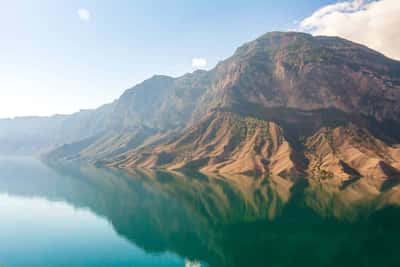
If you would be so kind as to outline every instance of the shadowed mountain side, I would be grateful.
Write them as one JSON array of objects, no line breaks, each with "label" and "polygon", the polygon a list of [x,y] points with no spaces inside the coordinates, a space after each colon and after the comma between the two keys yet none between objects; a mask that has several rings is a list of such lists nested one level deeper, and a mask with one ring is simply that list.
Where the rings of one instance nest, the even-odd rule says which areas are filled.
[{"label": "shadowed mountain side", "polygon": [[[323,178],[338,173],[336,179],[352,180],[356,177],[372,176],[376,178],[397,179],[400,160],[397,149],[400,139],[400,127],[397,115],[400,111],[399,96],[400,88],[399,63],[365,47],[339,38],[317,37],[299,33],[275,33],[267,34],[239,48],[232,57],[220,63],[213,69],[214,81],[199,100],[188,128],[171,141],[157,146],[131,150],[118,157],[105,159],[108,165],[126,168],[162,168],[170,170],[195,169],[207,172],[238,174],[256,174],[281,175],[293,180],[303,177]],[[322,160],[330,161],[329,157],[336,157],[336,166],[315,172],[316,165],[328,165],[332,163],[316,163],[326,151],[325,146],[318,147],[319,151],[314,151],[311,140],[324,129],[338,128],[349,129],[350,124],[358,131],[341,131],[344,139],[357,139],[359,158],[357,163],[348,157],[357,148],[345,145],[340,148],[344,157],[332,154]],[[376,145],[363,144],[363,132],[370,137],[364,141],[373,140]],[[365,159],[371,156],[375,159],[374,163]]]},{"label": "shadowed mountain side", "polygon": [[233,104],[247,103],[260,105],[265,108],[280,107],[308,110],[334,108],[350,114],[356,114],[372,116],[381,121],[388,119],[398,121],[400,109],[398,100],[400,95],[400,63],[365,47],[340,38],[332,37],[312,36],[307,34],[290,32],[285,33],[273,32],[264,35],[238,48],[232,57],[218,64],[214,70],[216,74],[216,81],[206,93],[201,100],[198,111],[204,114],[212,108],[219,107],[227,107]]},{"label": "shadowed mountain side", "polygon": [[[361,128],[349,120],[342,120],[341,116],[329,119],[336,111],[328,112],[324,121],[326,126],[321,125],[317,115],[314,120],[300,120],[304,117],[313,116],[313,112],[304,112],[297,117],[293,116],[290,124],[285,117],[285,111],[294,114],[303,112],[293,110],[291,111],[279,110],[282,115],[279,121],[287,128],[282,128],[276,123],[252,117],[245,117],[229,112],[216,111],[198,124],[192,127],[167,144],[161,144],[152,148],[144,148],[123,154],[111,161],[108,165],[125,168],[162,168],[170,170],[199,170],[205,173],[234,174],[250,174],[260,176],[280,176],[292,181],[296,181],[300,178],[313,179],[327,179],[345,186],[358,179],[368,177],[374,178],[381,186],[381,190],[400,181],[400,145],[392,145],[380,140],[365,128]],[[354,122],[368,127],[369,120],[355,117]],[[307,137],[307,132],[316,131]],[[299,128],[295,129],[297,124]]]},{"label": "shadowed mountain side", "polygon": [[232,112],[245,117],[252,117],[263,120],[275,122],[285,130],[286,137],[296,148],[303,149],[301,142],[307,137],[312,135],[320,129],[324,127],[337,127],[346,125],[352,123],[359,127],[367,129],[378,138],[392,145],[400,143],[400,124],[394,121],[388,120],[381,122],[370,116],[365,116],[355,113],[347,113],[335,108],[308,110],[281,107],[271,108],[266,108],[260,105],[247,103],[235,103],[228,107],[222,108],[217,110],[228,112]]},{"label": "shadowed mountain side", "polygon": [[45,155],[45,157],[51,159],[85,161],[92,162],[106,158],[111,158],[127,151],[151,144],[157,144],[157,142],[167,141],[172,132],[163,133],[154,129],[144,127],[122,132],[114,131],[109,131],[103,134],[77,142],[69,144],[65,144]]},{"label": "shadowed mountain side", "polygon": [[[304,141],[322,128],[343,126],[351,122],[360,128],[365,128],[375,137],[390,145],[400,143],[400,63],[366,47],[340,38],[317,36],[292,32],[272,32],[264,35],[238,48],[231,57],[221,62],[210,71],[198,71],[175,78],[157,75],[125,91],[119,99],[98,109],[84,111],[68,116],[56,116],[48,118],[21,118],[13,120],[0,120],[0,153],[13,153],[30,151],[41,152],[59,147],[52,156],[67,159],[95,161],[109,161],[121,155],[136,158],[144,146],[148,149],[161,144],[156,150],[166,149],[166,156],[153,156],[142,162],[146,156],[141,156],[138,165],[126,162],[120,166],[158,165],[173,169],[189,166],[196,166],[209,171],[239,173],[266,173],[290,175],[293,179],[306,172],[307,159],[304,155]],[[284,135],[280,142],[268,144],[259,124],[255,128],[257,132],[236,141],[234,127],[229,127],[228,136],[217,136],[209,158],[198,155],[206,147],[204,142],[200,142],[198,147],[191,148],[197,154],[187,157],[186,143],[171,145],[171,139],[195,134],[198,141],[206,137],[199,135],[202,129],[192,130],[217,110],[261,120]],[[272,163],[273,157],[281,157],[282,166]],[[235,152],[230,145],[240,143]],[[173,148],[183,154],[175,152],[171,154],[168,150]],[[385,167],[390,172],[393,163]],[[227,141],[230,146],[221,149]],[[247,125],[240,120],[236,124]]]}]

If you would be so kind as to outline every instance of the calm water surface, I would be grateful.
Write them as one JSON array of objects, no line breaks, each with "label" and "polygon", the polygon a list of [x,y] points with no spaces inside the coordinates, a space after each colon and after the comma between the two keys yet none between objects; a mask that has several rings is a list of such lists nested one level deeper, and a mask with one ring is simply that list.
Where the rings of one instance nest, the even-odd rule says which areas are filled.
[{"label": "calm water surface", "polygon": [[197,174],[176,174],[145,172],[146,171],[128,173],[71,164],[49,163],[45,164],[31,158],[0,158],[0,266],[211,266],[400,266],[400,254],[398,250],[400,239],[400,212],[398,208],[390,206],[376,210],[367,205],[359,205],[353,208],[336,202],[328,193],[307,194],[307,185],[299,184],[289,191],[284,184],[262,181],[230,182]]}]

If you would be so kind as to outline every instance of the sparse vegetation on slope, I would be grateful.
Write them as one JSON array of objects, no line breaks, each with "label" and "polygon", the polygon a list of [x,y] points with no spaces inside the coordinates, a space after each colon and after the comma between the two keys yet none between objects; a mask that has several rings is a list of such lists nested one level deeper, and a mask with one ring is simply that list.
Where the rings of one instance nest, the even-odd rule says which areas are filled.
[{"label": "sparse vegetation on slope", "polygon": [[228,112],[216,112],[211,115],[168,144],[157,146],[152,149],[143,149],[125,154],[111,165],[122,167],[141,167],[145,168],[162,167],[172,170],[193,169],[199,169],[205,172],[209,172],[245,174],[288,175],[295,178],[301,174],[296,167],[297,163],[293,160],[292,149],[284,136],[282,129],[275,123],[265,121],[251,117],[244,117]]},{"label": "sparse vegetation on slope", "polygon": [[380,180],[383,188],[396,184],[400,167],[399,145],[400,140],[400,63],[366,47],[340,38],[317,36],[292,32],[272,32],[264,35],[238,48],[234,54],[209,71],[198,71],[175,78],[157,75],[129,89],[117,100],[96,110],[80,112],[70,116],[53,117],[48,120],[40,119],[43,131],[35,125],[35,118],[29,120],[29,126],[25,130],[20,124],[21,120],[0,121],[0,129],[10,126],[5,135],[0,135],[1,146],[9,151],[19,144],[25,144],[37,139],[38,143],[32,144],[33,149],[58,147],[50,156],[65,159],[95,161],[99,164],[129,168],[163,168],[171,170],[195,169],[207,172],[269,176],[279,175],[293,181],[300,177],[335,181],[342,186],[347,186],[358,179],[368,177]]}]

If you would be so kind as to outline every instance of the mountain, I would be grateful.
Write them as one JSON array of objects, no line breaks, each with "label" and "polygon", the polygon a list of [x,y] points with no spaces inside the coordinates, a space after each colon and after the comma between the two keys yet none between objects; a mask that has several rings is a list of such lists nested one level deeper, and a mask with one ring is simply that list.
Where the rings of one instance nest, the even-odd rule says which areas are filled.
[{"label": "mountain", "polygon": [[0,119],[0,154],[39,154],[47,152],[61,144],[75,142],[75,141],[95,136],[101,133],[107,129],[107,124],[105,119],[106,115],[112,110],[112,105],[105,105],[95,110],[83,110],[77,113],[70,115],[57,115],[50,117],[21,117],[13,119]]},{"label": "mountain", "polygon": [[[112,138],[121,144],[114,144],[113,148],[126,145],[127,149],[132,147],[128,145],[136,142],[138,133],[147,137],[151,134],[157,133],[162,140],[168,133],[184,126],[189,119],[195,107],[195,102],[206,88],[210,74],[204,71],[198,71],[178,78],[156,75],[145,81],[125,91],[121,97],[111,103],[94,110],[83,110],[71,115],[58,115],[50,117],[24,117],[13,119],[0,119],[0,154],[44,154],[62,146],[67,150],[56,154],[68,155],[68,151],[79,151],[90,146],[96,146],[96,142],[107,139],[113,144]],[[76,155],[70,155],[70,158],[76,158]],[[109,150],[107,156],[113,153]]]},{"label": "mountain", "polygon": [[39,125],[35,120],[43,122],[44,126],[31,129],[18,126],[26,119],[0,122],[0,129],[11,128],[17,134],[0,135],[0,152],[4,147],[25,144],[30,140],[42,140],[35,147],[47,147],[53,151],[48,156],[52,158],[90,161],[115,167],[132,168],[165,168],[171,170],[199,169],[205,172],[216,172],[222,174],[252,174],[283,177],[290,180],[296,180],[305,177],[328,180],[343,186],[369,176],[375,177],[383,188],[398,182],[400,170],[400,63],[366,47],[337,37],[313,36],[304,33],[288,32],[272,32],[264,35],[238,48],[231,57],[219,63],[211,71],[198,71],[175,78],[157,75],[129,89],[117,100],[96,110],[84,111],[72,115],[33,119],[32,125]]},{"label": "mountain", "polygon": [[328,37],[316,37],[299,33],[269,33],[239,48],[232,57],[220,63],[212,71],[215,80],[202,96],[192,117],[192,121],[201,120],[193,123],[180,135],[166,144],[129,151],[107,163],[111,166],[127,168],[165,168],[171,170],[200,169],[205,172],[217,172],[223,174],[255,174],[284,176],[292,180],[301,177],[314,177],[318,179],[328,179],[344,185],[362,177],[370,176],[381,179],[391,179],[395,183],[400,177],[400,127],[399,123],[400,93],[400,63],[367,48],[340,38]]},{"label": "mountain", "polygon": [[282,130],[276,123],[260,120],[250,117],[244,117],[228,112],[215,112],[168,144],[161,144],[154,149],[146,147],[120,157],[113,162],[114,166],[127,168],[134,167],[150,168],[159,167],[174,170],[189,168],[195,168],[207,172],[220,172],[254,174],[270,172],[277,175],[301,175],[296,170],[295,153],[283,135]]},{"label": "mountain", "polygon": [[400,164],[400,145],[391,146],[376,138],[367,130],[356,126],[353,123],[348,125],[339,127],[333,129],[323,128],[306,140],[306,154],[309,159],[309,169],[313,176],[322,177],[333,177],[345,179],[356,178],[371,176],[377,178],[383,178],[399,176]]},{"label": "mountain", "polygon": [[216,76],[216,81],[204,95],[199,107],[204,110],[210,110],[203,107],[216,106],[230,106],[234,104],[249,105],[258,105],[264,108],[281,107],[308,110],[334,108],[347,113],[355,113],[373,117],[380,121],[387,120],[399,120],[400,107],[398,101],[400,94],[400,63],[387,58],[380,54],[365,47],[340,38],[332,37],[314,37],[310,35],[301,33],[284,33],[274,32],[265,35],[237,49],[233,56],[217,65],[213,71]]}]

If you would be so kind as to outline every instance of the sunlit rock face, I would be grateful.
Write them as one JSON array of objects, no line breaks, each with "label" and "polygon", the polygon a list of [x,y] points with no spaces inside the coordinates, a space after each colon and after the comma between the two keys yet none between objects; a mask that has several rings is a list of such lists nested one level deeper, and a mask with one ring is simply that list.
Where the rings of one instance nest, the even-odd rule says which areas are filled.
[{"label": "sunlit rock face", "polygon": [[369,176],[379,179],[397,180],[399,174],[400,112],[400,63],[366,47],[340,38],[316,36],[292,32],[271,32],[239,47],[230,58],[222,61],[209,71],[198,71],[175,78],[157,75],[127,90],[114,102],[93,110],[85,110],[69,116],[56,116],[49,118],[21,118],[14,120],[0,120],[0,153],[26,153],[30,151],[44,153],[50,158],[80,161],[127,168],[162,168],[170,170],[192,169],[221,174],[247,174],[278,175],[292,181],[302,178],[331,179],[341,183]]},{"label": "sunlit rock face", "polygon": [[299,33],[269,33],[237,49],[233,56],[220,63],[211,71],[213,80],[199,99],[187,128],[170,140],[156,145],[133,149],[106,161],[108,165],[126,168],[162,168],[170,170],[195,169],[208,173],[237,174],[279,175],[293,181],[301,177],[311,179],[330,179],[339,183],[349,183],[357,178],[374,177],[378,183],[384,183],[383,179],[396,181],[400,176],[400,158],[399,147],[400,126],[399,122],[400,102],[400,63],[365,47],[339,38],[327,37],[316,37]]}]

